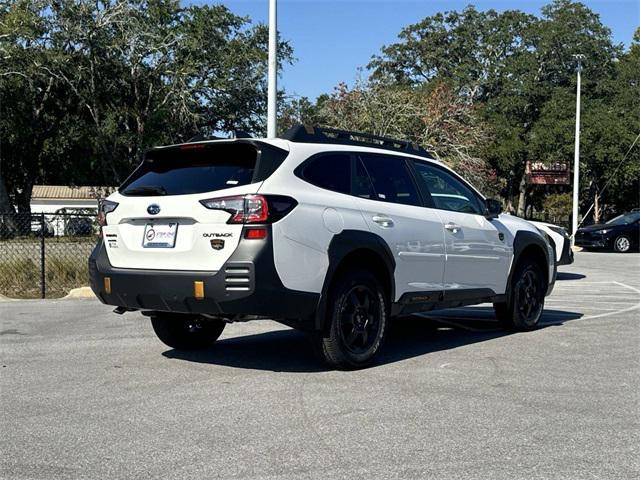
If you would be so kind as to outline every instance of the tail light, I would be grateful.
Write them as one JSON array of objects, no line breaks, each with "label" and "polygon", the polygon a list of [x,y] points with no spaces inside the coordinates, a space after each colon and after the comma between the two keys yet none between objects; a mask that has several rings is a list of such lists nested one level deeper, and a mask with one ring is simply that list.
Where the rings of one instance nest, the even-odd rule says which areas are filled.
[{"label": "tail light", "polygon": [[106,225],[106,215],[111,212],[115,210],[119,204],[115,202],[108,200],[102,199],[104,200],[99,201],[98,208],[98,213],[97,218],[98,224],[102,227]]},{"label": "tail light", "polygon": [[222,210],[230,213],[231,216],[227,222],[229,224],[255,224],[272,223],[278,221],[290,212],[297,204],[296,200],[290,197],[275,195],[240,195],[202,200],[199,202],[208,209],[217,210]]}]

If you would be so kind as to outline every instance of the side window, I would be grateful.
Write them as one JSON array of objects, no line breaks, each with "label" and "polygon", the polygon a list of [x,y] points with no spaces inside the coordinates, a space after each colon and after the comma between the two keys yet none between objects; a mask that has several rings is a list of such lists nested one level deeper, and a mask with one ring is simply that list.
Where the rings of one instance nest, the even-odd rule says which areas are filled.
[{"label": "side window", "polygon": [[373,200],[377,199],[371,181],[371,180],[360,158],[356,158],[355,163],[353,179],[352,192],[353,195],[358,197]]},{"label": "side window", "polygon": [[378,155],[361,155],[362,162],[370,178],[373,185],[376,200],[402,204],[407,205],[421,205],[420,197],[411,178],[406,165],[402,158],[395,158]]},{"label": "side window", "polygon": [[315,158],[305,166],[302,172],[302,178],[314,185],[325,189],[346,194],[351,194],[351,166],[350,155],[346,154],[327,154]]},{"label": "side window", "polygon": [[483,214],[484,210],[476,194],[469,188],[453,176],[441,169],[431,166],[424,162],[414,161],[414,165],[419,176],[425,183],[426,187],[429,192],[435,207],[439,209],[474,214]]}]

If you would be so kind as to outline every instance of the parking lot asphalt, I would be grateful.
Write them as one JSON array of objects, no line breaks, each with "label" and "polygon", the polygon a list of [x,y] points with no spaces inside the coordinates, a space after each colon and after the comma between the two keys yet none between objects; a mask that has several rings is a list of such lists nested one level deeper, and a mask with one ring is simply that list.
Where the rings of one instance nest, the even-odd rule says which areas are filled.
[{"label": "parking lot asphalt", "polygon": [[157,340],[147,319],[134,312],[119,316],[95,300],[8,301],[0,303],[0,477],[15,479],[99,478],[366,479],[615,479],[640,478],[640,255],[578,252],[573,266],[561,267],[556,288],[547,302],[542,328],[532,332],[510,334],[497,329],[490,306],[469,307],[395,322],[376,366],[359,372],[326,371],[316,362],[304,335],[267,320],[229,326],[211,351],[188,354],[172,351]]}]

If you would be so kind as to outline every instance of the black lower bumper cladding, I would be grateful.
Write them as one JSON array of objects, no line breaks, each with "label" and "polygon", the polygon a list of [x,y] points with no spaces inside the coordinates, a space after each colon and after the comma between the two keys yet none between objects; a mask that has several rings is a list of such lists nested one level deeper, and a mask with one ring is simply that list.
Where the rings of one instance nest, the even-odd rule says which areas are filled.
[{"label": "black lower bumper cladding", "polygon": [[[262,316],[280,320],[313,321],[320,294],[290,290],[283,285],[275,269],[270,227],[267,239],[257,240],[241,240],[236,250],[218,272],[126,269],[113,267],[110,263],[102,239],[98,242],[89,259],[90,284],[93,291],[103,303],[129,309],[218,315],[231,317],[238,316]],[[198,299],[194,290],[194,282],[202,282],[203,295]],[[105,277],[109,278],[109,293],[105,285]]]}]

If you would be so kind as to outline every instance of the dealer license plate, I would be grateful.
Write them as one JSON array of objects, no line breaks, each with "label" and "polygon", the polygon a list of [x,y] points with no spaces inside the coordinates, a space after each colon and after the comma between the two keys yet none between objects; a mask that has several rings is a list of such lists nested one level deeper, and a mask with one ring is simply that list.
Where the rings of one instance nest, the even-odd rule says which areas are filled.
[{"label": "dealer license plate", "polygon": [[143,248],[174,248],[177,234],[178,223],[174,222],[169,223],[148,223],[145,227],[143,239]]}]

